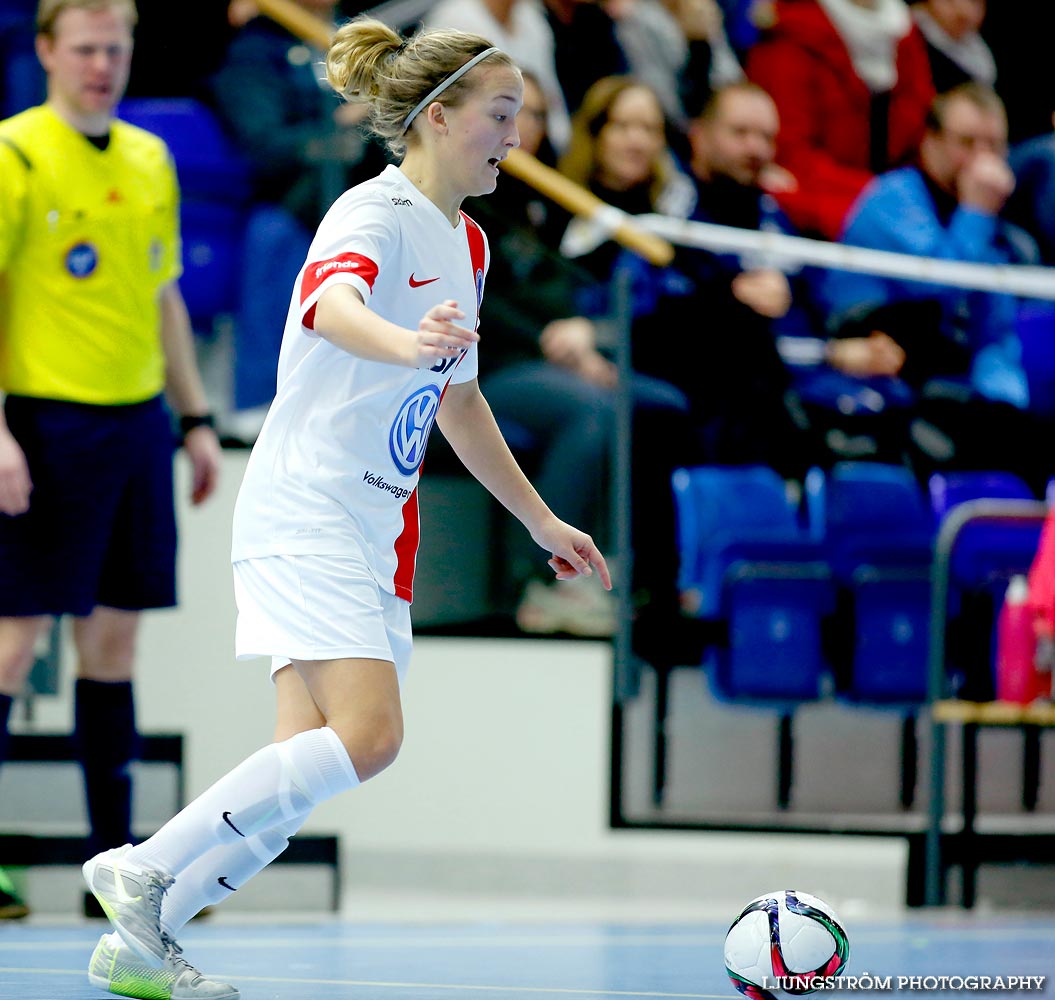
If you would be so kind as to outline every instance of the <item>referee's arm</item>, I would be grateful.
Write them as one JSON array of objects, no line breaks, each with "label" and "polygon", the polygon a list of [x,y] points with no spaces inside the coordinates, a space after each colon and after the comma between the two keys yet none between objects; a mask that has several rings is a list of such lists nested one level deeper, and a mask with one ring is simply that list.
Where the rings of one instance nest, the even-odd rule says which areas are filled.
[{"label": "referee's arm", "polygon": [[[209,417],[209,406],[195,355],[194,336],[186,306],[176,283],[172,282],[162,288],[160,295],[161,342],[165,360],[166,392],[172,406],[180,417]],[[193,471],[192,502],[198,505],[216,489],[220,465],[220,446],[210,419],[186,433],[183,447],[191,462]]]}]

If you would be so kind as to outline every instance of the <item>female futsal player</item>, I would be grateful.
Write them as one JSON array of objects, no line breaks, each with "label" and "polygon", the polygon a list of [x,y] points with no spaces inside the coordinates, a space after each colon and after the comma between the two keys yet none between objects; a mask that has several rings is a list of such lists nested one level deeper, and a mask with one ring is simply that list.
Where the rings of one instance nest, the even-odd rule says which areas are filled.
[{"label": "female futsal player", "polygon": [[191,803],[145,843],[102,852],[84,865],[85,877],[120,936],[106,935],[93,956],[93,980],[115,991],[113,970],[121,967],[120,992],[132,996],[155,996],[159,973],[170,977],[171,997],[236,998],[237,989],[207,979],[182,959],[174,935],[200,908],[229,894],[274,859],[317,804],[379,773],[395,759],[403,737],[400,690],[411,652],[410,605],[418,528],[416,484],[425,444],[434,419],[468,469],[525,525],[561,581],[596,571],[611,588],[605,560],[589,536],[556,518],[515,463],[477,386],[476,326],[489,254],[484,233],[459,209],[463,198],[495,190],[499,162],[519,143],[515,120],[524,92],[520,73],[509,57],[478,36],[449,30],[427,31],[405,40],[377,20],[361,18],[340,28],[326,60],[330,83],[349,99],[370,102],[373,128],[403,161],[341,196],[322,222],[294,289],[280,357],[277,395],[248,465],[234,516],[233,546],[239,658],[270,654],[278,704],[276,742],[256,752]]}]

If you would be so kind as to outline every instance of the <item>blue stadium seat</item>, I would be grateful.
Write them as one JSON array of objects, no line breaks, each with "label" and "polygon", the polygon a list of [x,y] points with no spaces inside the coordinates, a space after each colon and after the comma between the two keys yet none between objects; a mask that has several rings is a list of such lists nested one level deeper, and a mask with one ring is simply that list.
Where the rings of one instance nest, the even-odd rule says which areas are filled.
[{"label": "blue stadium seat", "polygon": [[930,502],[936,516],[940,520],[956,505],[973,499],[1034,499],[1032,492],[1024,481],[1013,473],[993,470],[989,471],[958,471],[933,474],[928,485]]},{"label": "blue stadium seat", "polygon": [[907,810],[915,801],[918,753],[916,718],[919,705],[926,700],[931,589],[930,578],[935,521],[922,490],[912,474],[902,466],[844,461],[827,472],[811,470],[805,482],[806,505],[811,534],[824,546],[838,589],[838,629],[834,643],[836,697],[854,704],[897,710],[901,715],[900,760],[900,804]]},{"label": "blue stadium seat", "polygon": [[806,496],[811,534],[823,545],[840,591],[842,652],[837,658],[837,695],[851,700],[873,704],[908,705],[920,703],[926,698],[930,578],[935,521],[924,494],[912,474],[905,467],[861,462],[838,463],[827,473],[815,468],[806,477]]},{"label": "blue stadium seat", "polygon": [[801,535],[795,510],[788,502],[783,481],[773,469],[761,466],[729,467],[709,466],[675,470],[672,481],[676,503],[680,568],[679,591],[698,593],[699,607],[697,613],[700,618],[713,618],[719,615],[722,581],[731,553],[730,546],[753,544],[761,546],[799,539]]},{"label": "blue stadium seat", "polygon": [[217,316],[236,313],[239,302],[239,293],[247,214],[239,207],[220,203],[208,204],[198,201],[184,200],[181,209],[181,221],[183,252],[183,274],[180,280],[180,287],[195,329],[202,333],[209,333]]},{"label": "blue stadium seat", "polygon": [[711,687],[718,696],[733,701],[747,700],[781,706],[786,703],[818,700],[827,693],[831,671],[824,644],[824,622],[834,609],[834,597],[829,570],[813,551],[807,553],[808,541],[795,551],[788,545],[763,557],[758,549],[744,559],[732,558],[724,578],[721,614],[729,628],[729,646],[716,648],[709,659]]},{"label": "blue stadium seat", "polygon": [[701,467],[676,470],[673,480],[678,522],[681,565],[680,590],[698,597],[697,616],[727,623],[729,643],[709,650],[705,662],[713,691],[720,697],[780,705],[823,697],[829,670],[823,642],[824,621],[835,605],[830,573],[817,548],[798,523],[795,507],[788,499],[783,480],[769,467]]},{"label": "blue stadium seat", "polygon": [[249,166],[224,131],[214,113],[205,104],[190,98],[126,98],[119,106],[117,113],[119,118],[164,138],[175,161],[183,197],[247,205],[251,192]]},{"label": "blue stadium seat", "polygon": [[[1037,534],[1035,526],[1026,524],[978,524],[967,526],[959,536],[950,564],[950,582],[954,588],[978,588],[994,584],[1002,595],[1003,587],[1014,573],[1021,572],[1022,558],[1036,552]],[[939,522],[957,506],[967,501],[985,499],[1034,500],[1034,493],[1024,481],[1012,473],[1001,471],[966,471],[933,474],[929,482],[930,503]]]},{"label": "blue stadium seat", "polygon": [[1022,365],[1027,375],[1030,394],[1030,409],[1045,416],[1055,416],[1055,303],[1030,301],[1022,306],[1018,314],[1017,330],[1022,350]]},{"label": "blue stadium seat", "polygon": [[[970,700],[987,700],[993,696],[993,669],[996,615],[1011,577],[1028,571],[1039,542],[1040,523],[1031,521],[994,523],[974,520],[964,525],[958,534],[949,557],[946,642],[946,668],[959,695]],[[1035,500],[1034,495],[1026,483],[1013,474],[1000,471],[966,471],[932,475],[929,485],[931,503],[940,524],[959,505],[976,500]]]},{"label": "blue stadium seat", "polygon": [[234,313],[238,306],[244,237],[252,190],[248,164],[237,152],[212,112],[200,102],[187,98],[145,98],[124,100],[117,111],[120,118],[163,137],[173,156],[181,188],[181,221],[184,273],[179,283],[196,331],[210,332],[217,315]]},{"label": "blue stadium seat", "polygon": [[783,480],[772,469],[764,467],[700,467],[676,470],[673,477],[681,565],[679,580],[682,595],[694,595],[697,616],[725,626],[728,640],[708,646],[702,662],[712,693],[722,700],[777,710],[776,805],[783,810],[790,804],[793,781],[793,717],[800,704],[822,699],[831,687],[831,665],[826,652],[825,630],[835,602],[831,573],[818,548],[800,524],[795,503],[789,499]]}]

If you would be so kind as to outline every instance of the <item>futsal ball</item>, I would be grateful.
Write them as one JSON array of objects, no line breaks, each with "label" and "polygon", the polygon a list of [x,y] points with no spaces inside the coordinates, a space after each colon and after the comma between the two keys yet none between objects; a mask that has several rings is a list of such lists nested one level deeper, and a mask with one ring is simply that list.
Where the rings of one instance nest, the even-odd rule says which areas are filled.
[{"label": "futsal ball", "polygon": [[727,934],[724,947],[726,970],[735,988],[751,1000],[775,1000],[778,994],[802,995],[817,990],[821,979],[839,975],[847,963],[849,952],[847,935],[833,909],[818,897],[796,890],[778,890],[751,900],[733,922]]}]

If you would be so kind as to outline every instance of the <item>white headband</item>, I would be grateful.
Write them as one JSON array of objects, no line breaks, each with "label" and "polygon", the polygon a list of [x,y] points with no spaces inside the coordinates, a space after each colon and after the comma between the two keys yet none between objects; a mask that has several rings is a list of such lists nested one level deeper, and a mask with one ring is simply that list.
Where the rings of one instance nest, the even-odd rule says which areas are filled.
[{"label": "white headband", "polygon": [[454,83],[480,62],[492,54],[501,51],[496,47],[490,47],[473,57],[439,84],[413,109],[405,119],[403,132],[406,133],[416,116],[450,86]]}]

